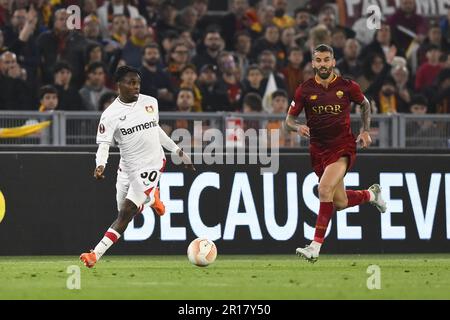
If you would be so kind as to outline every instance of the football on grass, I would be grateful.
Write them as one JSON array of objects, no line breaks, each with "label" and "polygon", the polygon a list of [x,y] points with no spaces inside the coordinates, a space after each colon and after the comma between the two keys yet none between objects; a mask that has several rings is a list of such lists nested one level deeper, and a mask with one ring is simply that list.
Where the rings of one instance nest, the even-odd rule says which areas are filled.
[{"label": "football on grass", "polygon": [[197,238],[191,242],[188,248],[187,253],[189,261],[193,264],[197,266],[203,267],[207,266],[215,261],[217,254],[217,249],[213,241],[205,238]]}]

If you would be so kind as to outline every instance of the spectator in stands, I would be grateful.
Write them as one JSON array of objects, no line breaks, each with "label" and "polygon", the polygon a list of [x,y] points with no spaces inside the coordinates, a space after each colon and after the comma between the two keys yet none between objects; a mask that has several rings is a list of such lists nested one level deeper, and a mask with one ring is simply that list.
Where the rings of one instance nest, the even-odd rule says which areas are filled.
[{"label": "spectator in stands", "polygon": [[235,111],[240,110],[240,101],[242,92],[242,88],[239,80],[239,76],[236,64],[233,56],[230,52],[224,51],[219,54],[217,60],[221,76],[218,81],[218,84],[220,88],[228,93],[228,101],[229,111]]},{"label": "spectator in stands", "polygon": [[266,88],[270,75],[274,75],[275,82],[278,89],[286,89],[285,80],[283,75],[277,72],[276,65],[276,60],[275,56],[272,51],[266,50],[263,50],[258,57],[258,65],[261,69],[263,73],[264,77],[261,85],[265,93]]},{"label": "spectator in stands", "polygon": [[240,72],[240,79],[244,79],[248,67],[250,63],[249,56],[251,49],[252,43],[252,39],[250,35],[247,31],[236,33],[235,37],[234,48],[235,49],[234,54],[237,62],[237,66]]},{"label": "spectator in stands", "polygon": [[138,6],[139,14],[145,18],[147,22],[147,25],[152,27],[152,28],[156,26],[156,24],[160,17],[159,6],[160,0],[140,0],[142,1],[138,1]]},{"label": "spectator in stands", "polygon": [[273,20],[275,16],[275,8],[271,5],[264,5],[259,8],[259,9],[257,13],[258,14],[258,18],[261,24],[262,29],[263,31],[267,25],[273,24]]},{"label": "spectator in stands", "polygon": [[0,28],[6,25],[9,11],[9,1],[0,1]]},{"label": "spectator in stands", "polygon": [[[296,132],[286,132],[283,128],[283,120],[269,120],[266,127],[268,131],[269,142],[271,140],[271,130],[278,130],[279,139],[278,144],[282,147],[289,146],[293,146],[296,136]],[[289,103],[287,92],[283,90],[277,90],[272,93],[271,99],[272,109],[272,114],[286,114],[288,109]]]},{"label": "spectator in stands", "polygon": [[368,94],[376,95],[381,86],[382,82],[387,74],[389,70],[384,55],[380,55],[379,53],[373,53],[366,58],[363,63],[362,75],[356,80],[360,86],[362,91]]},{"label": "spectator in stands", "polygon": [[51,112],[55,110],[57,108],[58,104],[58,97],[57,90],[54,86],[50,85],[44,85],[46,86],[42,86],[39,90],[39,102],[40,100],[39,112]]},{"label": "spectator in stands", "polygon": [[101,96],[99,100],[99,110],[103,111],[113,103],[118,96],[118,94],[117,93],[112,91],[108,91]]},{"label": "spectator in stands", "polygon": [[[73,69],[72,74],[74,85],[79,88],[81,86],[83,79],[84,53],[86,42],[82,34],[74,30],[69,31],[66,24],[68,14],[65,9],[58,9],[54,15],[55,19],[53,29],[40,34],[37,41],[41,65],[41,72],[43,76],[43,83],[50,83],[52,80],[52,75],[50,66],[53,66],[59,60],[66,60]],[[63,100],[60,95],[60,106],[63,106]]]},{"label": "spectator in stands", "polygon": [[285,83],[287,90],[289,99],[292,99],[298,86],[303,82],[303,76],[301,67],[303,62],[303,54],[304,56],[303,50],[299,47],[292,47],[288,52],[288,65],[280,71],[284,77]]},{"label": "spectator in stands", "polygon": [[391,75],[395,82],[398,94],[400,98],[404,101],[409,104],[411,100],[411,97],[413,93],[412,87],[409,80],[409,71],[406,65],[406,60],[404,60],[404,63],[392,65],[391,71]]},{"label": "spectator in stands", "polygon": [[330,46],[332,45],[331,33],[324,24],[320,24],[310,29],[308,44],[309,46],[307,51],[305,51],[304,58],[304,63],[311,62],[314,49],[316,47],[321,44],[326,44]]},{"label": "spectator in stands", "polygon": [[306,47],[306,42],[308,38],[309,32],[312,24],[311,19],[310,13],[307,8],[302,7],[298,7],[294,12],[295,23],[296,33],[296,43],[300,48],[305,49]]},{"label": "spectator in stands", "polygon": [[387,23],[390,25],[393,36],[394,39],[399,48],[403,48],[406,50],[414,39],[409,35],[405,33],[402,29],[405,28],[411,31],[416,34],[419,42],[422,42],[425,37],[427,28],[427,23],[425,18],[417,14],[416,13],[416,7],[415,0],[400,0],[400,6],[393,15],[388,18]]},{"label": "spectator in stands", "polygon": [[392,37],[391,27],[386,23],[381,23],[380,29],[376,31],[373,41],[368,45],[363,47],[358,60],[363,61],[370,55],[376,53],[384,56],[385,60],[389,61],[393,56],[399,56],[403,55],[401,51],[395,44]]},{"label": "spectator in stands", "polygon": [[96,62],[103,62],[107,59],[104,58],[103,47],[99,44],[95,42],[94,42],[87,44],[85,51],[85,65]]},{"label": "spectator in stands", "polygon": [[196,56],[194,57],[192,61],[198,69],[207,64],[212,64],[217,66],[217,58],[220,52],[223,48],[224,42],[220,34],[219,30],[215,27],[211,27],[207,29],[203,42],[205,48],[205,52],[198,52]]},{"label": "spectator in stands", "polygon": [[188,64],[190,60],[189,51],[188,47],[182,42],[175,43],[169,56],[167,71],[169,73],[172,85],[175,88],[179,87],[180,81],[180,73],[183,68]]},{"label": "spectator in stands", "polygon": [[131,29],[130,36],[127,42],[122,50],[122,58],[125,62],[127,66],[128,65],[136,68],[140,68],[142,63],[142,54],[143,48],[153,42],[152,34],[150,34],[146,21],[142,16],[130,19],[130,25]]},{"label": "spectator in stands", "polygon": [[29,79],[27,82],[32,86],[36,83],[37,79],[36,69],[39,64],[39,58],[36,45],[36,41],[38,34],[38,21],[37,12],[32,5],[29,10],[23,9],[17,9],[15,10],[11,19],[11,26],[6,26],[4,30],[5,46],[9,48],[8,50],[15,53],[18,61],[26,70]]},{"label": "spectator in stands", "polygon": [[249,93],[244,96],[243,103],[243,113],[261,113],[262,111],[262,98],[256,93]]},{"label": "spectator in stands", "polygon": [[262,85],[262,81],[264,78],[263,73],[261,69],[258,65],[254,64],[255,65],[250,65],[247,70],[247,74],[245,79],[242,82],[242,86],[243,90],[242,94],[242,98],[247,95],[247,94],[253,92],[263,97],[264,93]]},{"label": "spectator in stands", "polygon": [[443,35],[446,36],[446,40],[450,45],[450,5],[447,5],[447,15],[442,17],[441,16],[440,24],[441,30]]},{"label": "spectator in stands", "polygon": [[55,64],[53,68],[54,82],[53,82],[58,92],[59,102],[59,109],[73,111],[82,110],[86,109],[83,106],[81,98],[78,91],[75,87],[71,85],[72,73],[72,68],[69,63],[64,61],[60,61]]},{"label": "spectator in stands", "polygon": [[106,93],[110,91],[105,85],[105,81],[106,69],[102,62],[93,62],[87,66],[86,73],[86,78],[85,85],[80,89],[79,93],[81,97],[84,109],[91,111],[101,111],[99,101],[101,96]]},{"label": "spectator in stands", "polygon": [[113,16],[119,14],[124,15],[127,19],[132,18],[137,18],[139,15],[137,8],[131,5],[129,5],[127,0],[113,0],[109,1],[105,1],[103,5],[97,10],[97,14],[100,20],[102,31],[105,37],[109,34],[110,26],[113,21]]},{"label": "spectator in stands", "polygon": [[[244,96],[243,101],[243,108],[242,106],[243,113],[247,113],[249,114],[256,113],[260,114],[263,110],[262,99],[257,93],[249,93]],[[253,129],[259,130],[261,127],[259,120],[245,120],[244,123],[244,130]]]},{"label": "spectator in stands", "polygon": [[446,68],[441,71],[437,77],[437,90],[433,90],[435,99],[434,99],[436,107],[436,113],[444,114],[450,114],[450,68]]},{"label": "spectator in stands", "polygon": [[96,0],[83,0],[82,2],[81,0],[81,5],[82,17],[85,18],[89,16],[97,16],[97,9],[98,9]]},{"label": "spectator in stands", "polygon": [[281,66],[283,64],[285,56],[280,40],[280,30],[276,25],[272,24],[265,27],[264,33],[264,37],[259,39],[255,41],[252,51],[251,56],[252,61],[256,60],[256,59],[261,52],[265,50],[271,50],[277,59],[277,63]]},{"label": "spectator in stands", "polygon": [[332,30],[331,35],[332,43],[332,47],[334,51],[334,56],[336,60],[337,61],[343,58],[345,46],[346,42],[348,38],[347,36],[344,28],[337,26]]},{"label": "spectator in stands", "polygon": [[[195,9],[197,12],[198,17],[197,18],[197,24],[196,28],[199,30],[206,30],[208,25],[210,24],[210,20],[215,19],[214,17],[212,18],[207,15],[208,11],[208,8],[209,0],[192,0],[192,5]],[[196,39],[193,39],[197,42],[196,43],[200,41],[202,39],[200,38]]]},{"label": "spectator in stands", "polygon": [[228,104],[228,96],[227,92],[223,89],[219,88],[217,76],[217,67],[214,65],[205,65],[201,68],[198,81],[202,96],[202,110],[205,112],[212,112],[228,110],[229,109]]},{"label": "spectator in stands", "polygon": [[[438,133],[443,130],[432,121],[427,119],[416,120],[410,119],[406,125],[406,133],[408,137],[406,144],[407,147],[411,146],[418,147],[441,147],[445,145],[443,142],[431,139],[427,139],[428,137],[437,136],[442,136],[446,134],[444,132]],[[428,110],[428,101],[425,96],[421,95],[416,95],[412,97],[412,99],[409,108],[409,113],[416,115],[421,116],[426,114]]]},{"label": "spectator in stands", "polygon": [[283,49],[284,56],[284,60],[282,66],[284,67],[287,63],[288,52],[289,52],[291,48],[296,47],[295,34],[296,32],[294,27],[290,27],[282,29],[281,34],[281,45]]},{"label": "spectator in stands", "polygon": [[16,56],[13,52],[5,51],[0,57],[0,109],[7,110],[32,110],[36,104],[33,92],[28,84],[22,79],[22,70],[17,62]]},{"label": "spectator in stands", "polygon": [[159,48],[157,44],[150,44],[144,48],[144,51],[142,63],[142,67],[139,69],[141,73],[141,93],[155,97],[159,100],[159,111],[172,111],[175,105],[174,96],[175,91],[171,82],[169,73],[161,68],[161,57]]},{"label": "spectator in stands", "polygon": [[198,78],[196,66],[192,64],[188,64],[181,70],[180,77],[181,81],[180,88],[187,88],[191,89],[194,93],[194,103],[192,111],[197,112],[202,112],[202,95],[200,90],[196,84],[197,76]]},{"label": "spectator in stands", "polygon": [[447,52],[450,48],[447,42],[445,37],[443,37],[440,27],[436,22],[431,22],[427,34],[427,36],[424,41],[420,46],[418,53],[419,64],[423,64],[426,60],[426,53],[428,48],[432,45],[439,47],[442,52]]},{"label": "spectator in stands", "polygon": [[197,10],[192,6],[187,6],[181,10],[179,16],[178,15],[179,21],[179,25],[181,28],[180,32],[181,31],[186,31],[190,32],[193,38],[198,40],[201,36],[202,32],[198,28],[197,30],[198,15]]},{"label": "spectator in stands", "polygon": [[177,26],[176,19],[178,12],[177,7],[176,9],[175,1],[171,0],[164,0],[160,5],[159,11],[160,13],[160,19],[157,21],[155,30],[157,30],[157,37],[159,38],[164,37],[165,34],[170,31],[174,31],[178,33],[181,30],[179,26]]},{"label": "spectator in stands", "polygon": [[230,6],[230,12],[223,16],[221,20],[221,28],[222,32],[225,42],[227,51],[233,49],[233,42],[235,34],[242,31],[248,30],[249,26],[249,22],[247,19],[246,12],[248,8],[248,0],[232,0]]},{"label": "spectator in stands", "polygon": [[272,4],[275,10],[274,15],[272,22],[279,28],[282,29],[290,27],[293,27],[295,24],[295,20],[290,16],[286,14],[287,8],[288,3],[287,0],[272,0]]},{"label": "spectator in stands", "polygon": [[441,49],[435,45],[431,45],[427,48],[426,55],[427,61],[422,64],[418,69],[416,73],[415,85],[415,89],[419,92],[432,85],[433,81],[442,69],[442,65],[440,63],[440,57],[442,53]]},{"label": "spectator in stands", "polygon": [[111,52],[112,49],[123,48],[127,42],[128,38],[128,34],[130,30],[130,26],[128,18],[123,14],[117,14],[112,17],[111,31],[111,35],[110,37],[112,41],[111,46]]},{"label": "spectator in stands", "polygon": [[195,98],[192,89],[186,88],[180,88],[180,89],[177,94],[177,103],[176,101],[177,107],[177,111],[184,112],[190,112],[193,110]]},{"label": "spectator in stands", "polygon": [[312,65],[310,61],[309,63],[305,64],[305,66],[303,67],[302,78],[303,76],[303,81],[306,81],[314,77],[315,74]]},{"label": "spectator in stands", "polygon": [[169,60],[169,56],[173,48],[174,44],[178,42],[183,42],[185,45],[184,41],[178,41],[179,36],[178,32],[173,31],[169,31],[164,34],[162,38],[158,38],[159,43],[161,48],[161,56],[163,61],[166,62]]},{"label": "spectator in stands", "polygon": [[190,31],[186,30],[181,32],[178,38],[179,41],[184,43],[187,47],[189,50],[189,55],[190,57],[194,57],[197,53],[197,46],[192,37],[192,33]]},{"label": "spectator in stands", "polygon": [[336,66],[339,70],[342,76],[350,78],[356,80],[361,74],[362,66],[358,58],[360,51],[360,46],[358,41],[354,39],[347,39],[345,44],[344,51],[344,55],[342,59],[337,61]]},{"label": "spectator in stands", "polygon": [[0,28],[0,55],[7,51],[8,51],[8,49],[5,45],[4,40],[4,35],[2,30]]},{"label": "spectator in stands", "polygon": [[100,21],[96,15],[95,14],[91,14],[91,15],[86,16],[83,21],[82,32],[83,30],[84,37],[88,40],[99,44],[103,44],[103,41],[100,28]]},{"label": "spectator in stands", "polygon": [[375,102],[377,107],[378,113],[394,114],[396,113],[407,112],[408,103],[401,98],[398,94],[395,81],[391,77],[387,77],[383,82],[381,89],[375,97]]},{"label": "spectator in stands", "polygon": [[337,24],[336,15],[337,14],[333,6],[329,4],[324,4],[321,8],[318,17],[318,23],[322,25],[326,26],[329,31],[332,32],[337,28],[341,29],[345,32],[346,38],[354,38],[356,34],[352,29],[344,26],[341,26]]}]

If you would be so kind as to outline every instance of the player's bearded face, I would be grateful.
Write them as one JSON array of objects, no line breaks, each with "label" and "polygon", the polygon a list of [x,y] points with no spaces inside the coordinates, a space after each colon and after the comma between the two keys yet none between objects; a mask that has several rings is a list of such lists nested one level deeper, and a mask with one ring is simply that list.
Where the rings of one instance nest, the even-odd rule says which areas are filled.
[{"label": "player's bearded face", "polygon": [[334,67],[333,66],[329,67],[323,66],[318,67],[320,68],[314,67],[313,67],[315,74],[320,75],[318,76],[322,79],[328,79],[333,71]]},{"label": "player's bearded face", "polygon": [[316,75],[317,75],[322,79],[328,79],[332,73],[334,68],[335,64],[333,57],[331,56],[329,52],[317,52],[314,54],[314,58],[312,62],[313,69]]}]

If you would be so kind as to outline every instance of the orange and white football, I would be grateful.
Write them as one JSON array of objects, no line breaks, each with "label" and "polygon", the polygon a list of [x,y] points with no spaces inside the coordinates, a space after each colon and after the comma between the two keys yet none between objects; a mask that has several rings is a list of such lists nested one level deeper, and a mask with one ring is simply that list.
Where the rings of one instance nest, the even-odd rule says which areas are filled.
[{"label": "orange and white football", "polygon": [[197,266],[204,267],[214,262],[217,256],[217,250],[216,246],[213,241],[205,238],[197,238],[191,242],[187,250],[188,260],[193,264]]}]

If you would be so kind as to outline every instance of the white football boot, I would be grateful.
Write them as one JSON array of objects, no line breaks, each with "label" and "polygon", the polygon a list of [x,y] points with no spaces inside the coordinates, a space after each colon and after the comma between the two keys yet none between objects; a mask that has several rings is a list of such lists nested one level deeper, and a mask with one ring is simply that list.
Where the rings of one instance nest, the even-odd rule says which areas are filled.
[{"label": "white football boot", "polygon": [[319,250],[315,247],[311,245],[310,245],[303,248],[297,248],[295,253],[309,262],[314,263],[318,260],[319,253]]},{"label": "white football boot", "polygon": [[372,184],[374,185],[370,186],[368,190],[374,194],[374,200],[369,202],[370,203],[376,207],[380,212],[380,213],[384,213],[387,209],[386,202],[382,199],[381,192],[381,187],[378,185],[380,184]]}]

